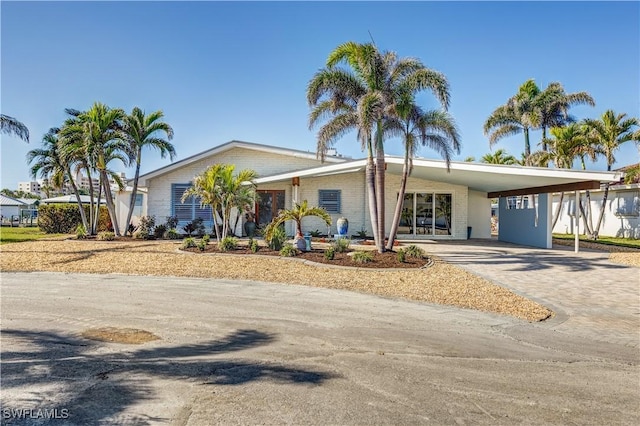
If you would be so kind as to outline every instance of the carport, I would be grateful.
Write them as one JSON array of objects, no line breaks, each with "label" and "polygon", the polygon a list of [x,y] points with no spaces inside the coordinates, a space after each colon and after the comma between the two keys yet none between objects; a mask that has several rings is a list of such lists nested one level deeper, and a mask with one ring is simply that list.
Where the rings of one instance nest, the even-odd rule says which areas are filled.
[{"label": "carport", "polygon": [[[574,192],[578,206],[581,191],[599,189],[601,185],[619,181],[623,175],[619,172],[604,172],[517,166],[462,162],[452,162],[448,173],[444,161],[436,160],[414,159],[412,176],[428,180],[446,182],[469,187],[469,200],[475,195],[484,201],[470,202],[468,210],[468,222],[472,223],[479,210],[490,212],[491,199],[498,198],[500,223],[499,240],[524,245],[543,248],[552,248],[552,194],[560,192]],[[386,159],[388,165],[387,170],[392,173],[401,173],[403,160],[394,156]],[[580,213],[578,210],[574,216],[575,229],[579,230]],[[575,235],[575,251],[578,252],[578,231]],[[526,197],[531,202],[525,203],[516,197]]]}]

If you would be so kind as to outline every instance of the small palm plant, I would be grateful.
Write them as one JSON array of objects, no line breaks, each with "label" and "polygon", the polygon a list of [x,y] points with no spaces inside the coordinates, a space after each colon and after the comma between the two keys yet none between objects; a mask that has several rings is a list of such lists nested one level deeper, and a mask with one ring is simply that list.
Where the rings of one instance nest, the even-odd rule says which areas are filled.
[{"label": "small palm plant", "polygon": [[291,220],[295,221],[296,225],[296,239],[301,239],[303,236],[301,223],[303,218],[309,216],[316,216],[323,220],[329,227],[332,222],[331,216],[329,214],[324,208],[316,207],[309,207],[307,200],[305,200],[300,203],[296,203],[292,209],[288,209],[282,210],[278,216],[274,218],[272,222],[265,228],[264,234],[265,240],[269,241],[275,229],[285,222]]}]

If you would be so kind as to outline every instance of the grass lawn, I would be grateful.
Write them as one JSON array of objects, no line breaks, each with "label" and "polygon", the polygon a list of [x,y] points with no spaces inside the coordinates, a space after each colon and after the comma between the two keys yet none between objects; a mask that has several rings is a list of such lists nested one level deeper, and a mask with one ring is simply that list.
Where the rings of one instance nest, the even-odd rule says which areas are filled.
[{"label": "grass lawn", "polygon": [[[610,245],[633,248],[640,249],[640,239],[621,238],[611,237],[600,237],[595,241],[583,235],[579,236],[580,241]],[[574,234],[553,234],[553,238],[561,239],[566,240],[574,240]]]},{"label": "grass lawn", "polygon": [[65,234],[47,234],[43,232],[37,227],[28,227],[23,228],[19,227],[0,227],[0,244],[37,240],[45,238],[58,237]]}]

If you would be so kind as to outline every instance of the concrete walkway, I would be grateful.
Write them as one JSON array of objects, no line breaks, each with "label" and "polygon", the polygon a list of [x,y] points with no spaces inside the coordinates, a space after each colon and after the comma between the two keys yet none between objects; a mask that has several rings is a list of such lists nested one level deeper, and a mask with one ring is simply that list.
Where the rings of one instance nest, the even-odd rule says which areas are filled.
[{"label": "concrete walkway", "polygon": [[634,347],[640,347],[640,268],[626,266],[609,262],[607,252],[584,250],[577,254],[570,247],[556,246],[550,250],[538,249],[490,240],[470,240],[461,242],[426,242],[421,245],[425,250],[478,275],[536,301],[554,310],[557,317],[540,325],[567,334]]}]

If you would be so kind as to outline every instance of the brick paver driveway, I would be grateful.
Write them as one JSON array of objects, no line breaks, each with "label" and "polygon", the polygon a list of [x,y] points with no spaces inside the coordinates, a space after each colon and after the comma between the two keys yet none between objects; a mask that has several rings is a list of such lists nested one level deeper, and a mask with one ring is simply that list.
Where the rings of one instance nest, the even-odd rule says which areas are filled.
[{"label": "brick paver driveway", "polygon": [[426,242],[421,246],[447,261],[525,296],[540,302],[557,312],[556,317],[540,326],[550,327],[559,332],[634,347],[640,347],[640,268],[616,264],[608,261],[608,253],[582,250],[577,255],[570,247],[556,246],[550,250],[538,249],[499,242],[495,240],[471,240],[463,242]]}]

